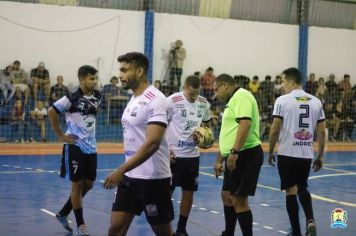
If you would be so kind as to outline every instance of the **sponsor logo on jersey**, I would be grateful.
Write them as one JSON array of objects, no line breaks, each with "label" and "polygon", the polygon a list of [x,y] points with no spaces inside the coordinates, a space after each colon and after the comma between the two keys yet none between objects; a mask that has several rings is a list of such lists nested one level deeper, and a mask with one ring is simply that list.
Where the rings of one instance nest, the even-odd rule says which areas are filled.
[{"label": "sponsor logo on jersey", "polygon": [[296,101],[300,102],[304,102],[312,100],[311,99],[311,98],[307,96],[302,96],[300,97],[295,97]]},{"label": "sponsor logo on jersey", "polygon": [[294,134],[294,138],[295,138],[299,140],[308,140],[312,138],[314,136],[311,133],[304,129],[303,129],[295,133]]},{"label": "sponsor logo on jersey", "polygon": [[149,104],[147,102],[143,101],[139,101],[139,104],[143,106],[147,106]]},{"label": "sponsor logo on jersey", "polygon": [[202,117],[203,115],[203,111],[202,110],[198,110],[198,117]]},{"label": "sponsor logo on jersey", "polygon": [[152,204],[147,204],[146,207],[146,211],[148,216],[152,216],[150,217],[156,216],[158,215],[157,206],[158,205]]},{"label": "sponsor logo on jersey", "polygon": [[125,150],[125,155],[128,157],[132,156],[137,152],[130,150]]},{"label": "sponsor logo on jersey", "polygon": [[197,144],[193,141],[187,141],[180,140],[179,139],[178,144],[177,146],[180,148],[189,147],[195,147],[196,145]]},{"label": "sponsor logo on jersey", "polygon": [[188,130],[192,128],[194,128],[198,126],[198,121],[188,120],[187,119],[185,126],[184,125],[184,130]]}]

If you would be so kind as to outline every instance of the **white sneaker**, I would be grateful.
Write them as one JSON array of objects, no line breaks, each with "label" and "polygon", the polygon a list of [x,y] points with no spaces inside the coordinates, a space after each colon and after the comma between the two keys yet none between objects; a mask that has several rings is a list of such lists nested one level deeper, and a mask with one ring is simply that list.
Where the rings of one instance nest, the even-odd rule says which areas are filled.
[{"label": "white sneaker", "polygon": [[81,236],[87,236],[91,235],[89,234],[87,225],[83,224],[81,225],[77,228],[77,230],[76,235]]}]

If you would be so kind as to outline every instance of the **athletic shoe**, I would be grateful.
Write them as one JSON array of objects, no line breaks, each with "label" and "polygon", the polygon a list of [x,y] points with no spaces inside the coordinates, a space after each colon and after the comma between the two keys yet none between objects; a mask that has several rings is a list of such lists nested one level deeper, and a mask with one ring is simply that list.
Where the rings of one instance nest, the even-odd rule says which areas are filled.
[{"label": "athletic shoe", "polygon": [[89,236],[89,234],[88,230],[87,225],[83,224],[81,225],[77,228],[77,230],[76,235],[81,236]]},{"label": "athletic shoe", "polygon": [[56,214],[56,217],[57,219],[67,231],[72,232],[73,232],[73,230],[70,226],[69,224],[68,217],[66,216],[62,216],[58,214]]},{"label": "athletic shoe", "polygon": [[306,236],[314,236],[318,235],[316,233],[316,225],[314,220],[309,220],[307,227],[307,229]]}]

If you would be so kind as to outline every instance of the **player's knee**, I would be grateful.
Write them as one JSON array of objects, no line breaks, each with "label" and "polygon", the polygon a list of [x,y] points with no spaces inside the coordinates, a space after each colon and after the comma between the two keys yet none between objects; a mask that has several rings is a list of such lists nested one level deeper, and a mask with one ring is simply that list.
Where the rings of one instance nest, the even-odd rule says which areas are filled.
[{"label": "player's knee", "polygon": [[223,203],[226,206],[231,206],[233,205],[230,192],[228,191],[221,191],[221,195]]},{"label": "player's knee", "polygon": [[308,189],[304,186],[298,186],[298,195],[309,194],[309,193]]}]

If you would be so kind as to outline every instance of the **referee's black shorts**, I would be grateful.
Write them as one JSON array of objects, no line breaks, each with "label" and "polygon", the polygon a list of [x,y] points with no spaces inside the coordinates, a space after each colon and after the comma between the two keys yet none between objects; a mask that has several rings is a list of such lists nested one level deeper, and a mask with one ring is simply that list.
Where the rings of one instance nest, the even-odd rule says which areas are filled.
[{"label": "referee's black shorts", "polygon": [[225,165],[224,178],[222,189],[224,191],[230,191],[231,195],[238,196],[254,196],[256,189],[261,167],[263,163],[264,158],[263,151],[260,144],[258,146],[248,149],[239,152],[238,158],[236,162],[236,166],[235,170],[231,171],[227,170],[225,161]]},{"label": "referee's black shorts", "polygon": [[277,164],[280,178],[281,182],[281,190],[284,190],[291,187],[295,185],[303,186],[304,187],[308,187],[308,185],[307,181],[309,176],[312,160],[313,159],[290,157],[288,156],[278,155],[278,162]]}]

